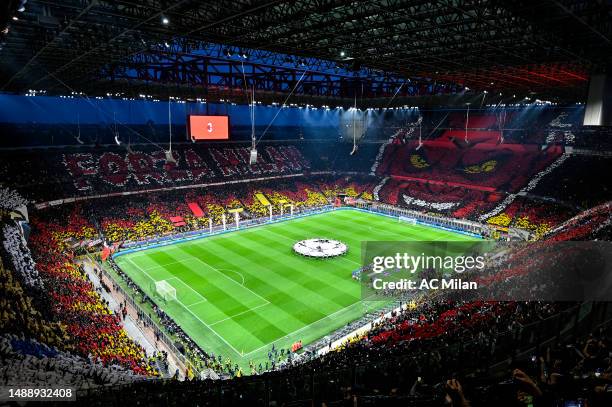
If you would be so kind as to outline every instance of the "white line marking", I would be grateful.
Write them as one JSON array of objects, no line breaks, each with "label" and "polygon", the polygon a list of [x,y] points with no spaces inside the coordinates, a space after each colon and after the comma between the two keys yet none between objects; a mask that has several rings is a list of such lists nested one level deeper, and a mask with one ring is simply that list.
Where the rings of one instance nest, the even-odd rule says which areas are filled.
[{"label": "white line marking", "polygon": [[205,322],[197,315],[187,307],[179,300],[177,298],[177,302],[179,303],[190,313],[199,321],[218,337],[236,353],[237,355],[242,356],[240,352],[235,348],[220,335],[209,325]]},{"label": "white line marking", "polygon": [[257,297],[264,301],[269,305],[270,301],[253,291],[246,286],[239,283],[235,280],[229,277],[220,271],[216,268],[212,266],[200,259],[196,257],[193,257],[193,258],[214,271],[215,271],[227,279],[235,284],[236,284],[242,288],[247,290]]},{"label": "white line marking", "polygon": [[307,328],[327,318],[329,318],[349,308],[359,305],[362,301],[360,300],[356,302],[338,310],[333,313],[319,319],[303,327],[291,332],[283,337],[279,338],[264,345],[243,355],[245,357],[250,355],[262,349],[271,345],[272,344],[287,338],[297,333],[302,331]]},{"label": "white line marking", "polygon": [[139,270],[141,271],[150,279],[155,283],[158,280],[156,280],[143,269],[136,264],[130,257],[127,257],[127,261],[128,261],[135,267]]},{"label": "white line marking", "polygon": [[[223,320],[217,321],[210,325],[205,322],[195,314],[177,298],[177,302],[179,303],[198,320],[208,328],[235,352],[242,357],[250,355],[275,343],[304,330],[317,323],[325,319],[333,316],[352,307],[354,307],[361,303],[361,301],[356,302],[333,313],[325,316],[317,320],[282,337],[263,345],[262,346],[243,355],[239,352],[212,328],[212,324],[218,324],[239,315],[270,304],[270,302],[264,298],[260,297],[268,303],[260,305],[238,314],[236,314]],[[128,260],[138,269],[142,271],[154,281],[147,273],[138,266],[128,257]],[[219,271],[196,257],[193,257],[214,270]],[[232,279],[229,279],[239,285],[239,283]],[[247,287],[240,285],[244,288]],[[248,287],[247,289],[252,292]],[[178,277],[172,277],[178,279]]]},{"label": "white line marking", "polygon": [[227,317],[218,321],[216,321],[212,323],[210,323],[210,327],[226,321],[243,314],[250,312],[268,305],[270,305],[270,303],[266,303],[268,304],[262,304],[244,311],[238,313]]},{"label": "white line marking", "polygon": [[242,282],[241,285],[244,286],[246,281],[244,275],[241,273],[232,269],[222,268],[220,268],[219,271],[224,271],[231,272],[237,274],[241,277]]},{"label": "white line marking", "polygon": [[[184,286],[188,288],[192,291],[198,296],[203,299],[200,302],[208,301],[205,296],[204,296],[197,291],[195,290],[182,280],[180,277],[175,276],[167,279],[166,280],[166,281],[173,280],[175,279],[180,281]],[[194,304],[190,304],[189,306],[196,305]]]},{"label": "white line marking", "polygon": [[192,304],[187,305],[187,307],[192,307],[200,304],[206,302],[208,302],[208,300],[204,299],[205,300],[198,301]]},{"label": "white line marking", "polygon": [[[218,337],[236,353],[237,355],[242,356],[240,352],[235,348],[220,335],[197,315],[191,311],[188,307],[177,298],[176,301],[186,310],[205,326]],[[156,281],[153,278],[128,258],[134,266],[145,274],[154,281]],[[179,279],[178,277],[172,277]]]},{"label": "white line marking", "polygon": [[142,269],[148,271],[161,268],[167,268],[165,267],[171,265],[176,264],[183,263],[186,259],[183,260],[175,261],[163,264],[158,264],[158,265],[145,268]]},{"label": "white line marking", "polygon": [[[251,293],[267,303],[271,303],[267,299],[258,294],[244,285],[245,280],[243,275],[235,270],[229,269],[218,269],[210,265],[197,257],[190,255],[190,257],[188,258],[179,259],[179,260],[155,266],[149,268],[143,269],[137,266],[143,272],[148,275],[145,270],[149,271],[153,269],[164,268],[167,266],[180,263],[183,264],[189,262],[198,261],[204,265],[208,267],[222,276],[228,280],[251,292]],[[226,270],[240,275],[243,281],[242,284],[231,278],[224,273],[219,270]],[[194,290],[178,277],[172,277],[177,278],[195,292]],[[128,257],[128,261],[135,265],[135,263]],[[155,280],[149,276],[154,282]]]}]

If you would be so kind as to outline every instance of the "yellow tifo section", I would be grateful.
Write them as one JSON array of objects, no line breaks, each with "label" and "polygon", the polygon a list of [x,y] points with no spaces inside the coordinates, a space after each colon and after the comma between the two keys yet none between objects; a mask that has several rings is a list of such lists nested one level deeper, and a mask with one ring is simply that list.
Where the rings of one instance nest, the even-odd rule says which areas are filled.
[{"label": "yellow tifo section", "polygon": [[271,205],[271,204],[267,198],[261,193],[256,193],[255,196],[259,201],[262,205],[267,206]]}]

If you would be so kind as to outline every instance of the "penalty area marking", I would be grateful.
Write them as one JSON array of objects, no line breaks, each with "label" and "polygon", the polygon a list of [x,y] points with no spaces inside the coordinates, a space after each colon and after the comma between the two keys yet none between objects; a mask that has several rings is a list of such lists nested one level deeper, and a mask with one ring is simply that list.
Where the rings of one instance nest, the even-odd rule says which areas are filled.
[{"label": "penalty area marking", "polygon": [[[235,270],[231,269],[218,269],[210,265],[197,257],[193,256],[192,257],[180,259],[179,260],[163,264],[161,264],[144,269],[138,266],[134,263],[130,257],[127,257],[127,261],[131,262],[135,266],[140,270],[144,272],[151,280],[155,281],[146,271],[154,270],[155,269],[164,268],[167,266],[175,264],[184,264],[190,262],[197,261],[216,272],[228,280],[232,282],[249,291],[249,292],[267,303],[271,303],[267,299],[258,294],[249,288],[245,284],[245,278],[243,274]],[[242,283],[239,282],[225,274],[221,270],[229,271],[236,274],[241,275]],[[182,283],[188,286],[191,290],[195,291],[184,282],[181,278],[175,276],[174,278],[180,279]]]},{"label": "penalty area marking", "polygon": [[[206,327],[212,332],[228,346],[238,355],[242,356],[240,352],[219,334],[208,324],[204,321],[187,306],[183,303],[177,298],[176,301],[178,303],[187,311],[192,315]],[[155,281],[150,275],[143,270],[137,265],[129,258],[127,260],[131,262],[136,268],[141,271],[146,275],[152,280]],[[173,277],[179,280],[181,279],[177,277]]]},{"label": "penalty area marking", "polygon": [[245,285],[245,278],[243,274],[237,271],[232,269],[220,268],[219,267],[218,271],[224,271],[234,273],[240,276],[242,281],[240,284],[244,287],[247,288]]},{"label": "penalty area marking", "polygon": [[271,303],[270,302],[270,301],[260,295],[249,288],[245,285],[241,284],[235,280],[229,277],[224,273],[223,273],[218,269],[212,266],[200,259],[196,257],[193,257],[193,258],[214,271],[215,271],[230,281],[236,284],[242,288],[245,289],[257,297],[262,300],[267,304]]},{"label": "penalty area marking", "polygon": [[[346,310],[361,304],[361,300],[356,302],[338,310],[331,314],[327,315],[284,336],[261,346],[245,354],[240,353],[237,349],[212,328],[212,325],[205,322],[177,298],[177,302],[186,310],[218,337],[238,355],[242,357],[246,357],[279,341],[290,336],[294,335],[327,318],[329,318]],[[231,316],[219,321],[214,322],[215,325],[233,318],[234,317],[261,307],[271,304],[269,301],[262,297],[261,298],[268,302]],[[152,280],[155,281],[152,277],[138,266],[129,258],[126,260],[130,262],[139,270],[140,270]],[[231,278],[225,277],[238,284],[240,284]],[[207,265],[202,260],[195,258],[198,260]],[[179,280],[181,279],[177,277],[173,277]],[[189,305],[194,307],[195,304]],[[251,290],[241,285],[244,288]],[[208,265],[211,269],[213,267]]]},{"label": "penalty area marking", "polygon": [[[150,279],[155,283],[159,281],[164,281],[177,280],[192,291],[198,296],[203,299],[197,302],[198,303],[209,301],[204,296],[195,290],[182,280],[180,277],[174,276],[166,279],[156,280],[149,274],[145,271],[151,269],[144,269],[137,265],[132,259],[128,257],[127,260],[129,262],[140,271],[146,275]],[[196,303],[188,305],[191,306],[196,305]],[[174,289],[178,288],[173,286]]]},{"label": "penalty area marking", "polygon": [[204,296],[194,289],[187,284],[181,279],[177,276],[166,279],[166,281],[174,280],[178,280],[179,281],[190,290],[195,293],[198,297],[202,298],[202,300],[198,301],[195,303],[187,305],[189,307],[194,306],[200,303],[208,301],[205,296]]},{"label": "penalty area marking", "polygon": [[[154,270],[162,268],[166,268],[168,266],[176,264],[182,264],[187,262],[191,260],[196,257],[191,257],[193,258],[180,259],[180,260],[162,264],[159,264],[155,266],[145,268],[141,268],[141,270],[146,271]],[[237,271],[232,269],[221,268],[217,270],[220,271],[225,271],[230,272],[236,274],[240,276],[242,281],[241,285],[245,286],[245,278],[243,274]]]}]

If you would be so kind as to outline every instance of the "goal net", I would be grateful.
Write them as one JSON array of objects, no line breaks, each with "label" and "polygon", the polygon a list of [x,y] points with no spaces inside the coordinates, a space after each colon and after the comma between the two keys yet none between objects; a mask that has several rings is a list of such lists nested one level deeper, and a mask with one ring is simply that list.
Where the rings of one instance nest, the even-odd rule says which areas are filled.
[{"label": "goal net", "polygon": [[160,297],[166,301],[171,300],[176,300],[176,289],[165,280],[155,281],[155,288],[157,293]]},{"label": "goal net", "polygon": [[412,225],[416,225],[417,222],[415,218],[411,217],[403,216],[399,216],[399,222],[403,222],[408,223]]}]

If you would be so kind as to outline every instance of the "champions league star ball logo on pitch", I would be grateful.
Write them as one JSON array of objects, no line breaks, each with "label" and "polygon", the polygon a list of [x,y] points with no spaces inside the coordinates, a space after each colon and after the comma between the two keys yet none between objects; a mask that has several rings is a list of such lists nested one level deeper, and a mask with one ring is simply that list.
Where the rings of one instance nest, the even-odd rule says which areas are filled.
[{"label": "champions league star ball logo on pitch", "polygon": [[293,249],[295,253],[307,257],[323,259],[326,258],[331,258],[344,255],[348,252],[348,246],[341,241],[323,238],[313,238],[304,240],[294,243]]}]

